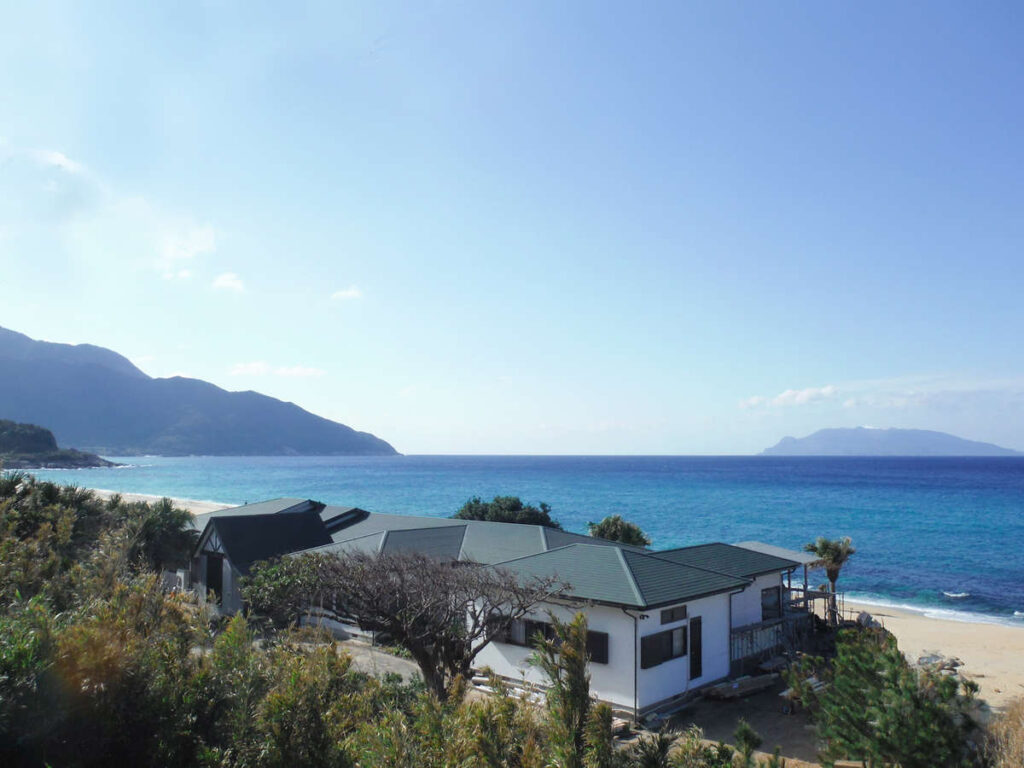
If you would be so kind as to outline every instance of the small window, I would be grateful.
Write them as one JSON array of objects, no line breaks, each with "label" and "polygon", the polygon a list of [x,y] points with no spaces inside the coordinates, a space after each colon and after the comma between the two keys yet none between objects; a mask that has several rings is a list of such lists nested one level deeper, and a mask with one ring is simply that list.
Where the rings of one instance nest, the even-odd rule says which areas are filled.
[{"label": "small window", "polygon": [[670,660],[687,655],[687,634],[686,627],[680,627],[675,629],[665,631],[641,637],[641,668],[650,668]]},{"label": "small window", "polygon": [[609,655],[609,637],[608,633],[592,631],[588,631],[587,636],[587,652],[592,663],[607,664]]},{"label": "small window", "polygon": [[664,625],[687,619],[687,605],[683,605],[667,609],[661,611],[661,624]]},{"label": "small window", "polygon": [[677,658],[686,654],[686,632],[685,628],[679,628],[672,631],[671,635],[672,639],[671,658]]},{"label": "small window", "polygon": [[554,630],[552,625],[547,622],[532,620],[524,620],[525,630],[525,644],[532,646],[536,639],[538,633],[542,635],[546,640],[550,640],[554,638]]},{"label": "small window", "polygon": [[782,614],[781,607],[780,588],[776,586],[762,590],[761,595],[762,621],[766,621],[781,618]]},{"label": "small window", "polygon": [[[554,629],[550,623],[541,621],[516,619],[510,622],[504,631],[497,634],[494,638],[496,642],[525,647],[532,647],[538,632],[549,640],[554,639]],[[609,644],[609,633],[588,631],[587,636],[587,652],[592,663],[608,664]]]}]

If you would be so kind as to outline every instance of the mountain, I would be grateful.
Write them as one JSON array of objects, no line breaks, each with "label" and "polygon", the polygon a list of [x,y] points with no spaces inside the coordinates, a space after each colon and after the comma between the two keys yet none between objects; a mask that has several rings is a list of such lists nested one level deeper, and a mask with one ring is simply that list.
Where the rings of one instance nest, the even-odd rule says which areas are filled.
[{"label": "mountain", "polygon": [[7,469],[108,467],[117,465],[94,454],[82,452],[74,449],[60,449],[54,435],[48,430],[32,424],[23,424],[0,419],[0,465]]},{"label": "mountain", "polygon": [[859,427],[822,429],[804,438],[785,437],[774,446],[763,451],[760,455],[775,456],[1022,456],[1020,452],[983,442],[973,441],[936,431],[909,429],[882,429]]},{"label": "mountain", "polygon": [[87,344],[73,345],[36,341],[20,333],[0,328],[0,417],[49,426],[60,442],[105,455],[284,455],[396,455],[394,447],[375,436],[309,413],[296,405],[251,391],[231,392],[204,381],[184,377],[152,378],[113,350]]}]

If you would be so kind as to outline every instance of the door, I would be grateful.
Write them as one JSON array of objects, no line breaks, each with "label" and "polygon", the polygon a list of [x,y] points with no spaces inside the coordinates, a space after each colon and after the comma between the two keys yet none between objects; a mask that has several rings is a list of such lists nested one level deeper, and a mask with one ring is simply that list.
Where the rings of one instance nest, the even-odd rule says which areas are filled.
[{"label": "door", "polygon": [[221,602],[223,585],[223,566],[224,558],[219,555],[206,554],[206,558],[207,562],[206,567],[206,587],[208,591],[215,593],[215,599],[218,604]]},{"label": "door", "polygon": [[690,645],[690,681],[702,677],[702,625],[700,617],[691,617],[689,621]]}]

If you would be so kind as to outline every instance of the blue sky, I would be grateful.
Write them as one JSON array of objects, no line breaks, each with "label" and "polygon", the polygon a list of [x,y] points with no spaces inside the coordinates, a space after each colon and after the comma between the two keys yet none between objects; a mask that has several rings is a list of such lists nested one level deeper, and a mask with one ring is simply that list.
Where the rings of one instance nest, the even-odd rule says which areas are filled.
[{"label": "blue sky", "polygon": [[410,453],[745,453],[822,427],[863,425],[932,428],[1024,449],[1024,99],[1024,11],[1018,3],[565,3],[169,4],[4,3],[0,43],[0,325],[52,341],[91,342],[119,350],[153,376],[190,375],[233,389],[255,389],[379,435]]}]

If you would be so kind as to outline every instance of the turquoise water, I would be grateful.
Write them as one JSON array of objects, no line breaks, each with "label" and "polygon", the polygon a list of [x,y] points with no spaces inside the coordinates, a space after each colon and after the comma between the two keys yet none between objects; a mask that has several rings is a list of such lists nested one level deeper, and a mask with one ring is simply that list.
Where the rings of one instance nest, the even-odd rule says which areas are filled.
[{"label": "turquoise water", "polygon": [[585,533],[586,523],[616,512],[642,526],[659,548],[711,541],[759,540],[795,549],[819,535],[852,537],[858,552],[844,570],[839,586],[851,597],[919,608],[968,620],[982,618],[1024,625],[1024,458],[984,458],[577,457],[396,456],[392,457],[135,457],[116,459],[129,465],[123,468],[36,472],[40,477],[83,486],[236,503],[282,496],[298,496],[381,511],[442,516],[453,513],[469,496],[518,495],[531,502],[547,501],[565,528]]}]

